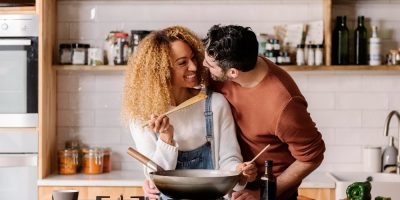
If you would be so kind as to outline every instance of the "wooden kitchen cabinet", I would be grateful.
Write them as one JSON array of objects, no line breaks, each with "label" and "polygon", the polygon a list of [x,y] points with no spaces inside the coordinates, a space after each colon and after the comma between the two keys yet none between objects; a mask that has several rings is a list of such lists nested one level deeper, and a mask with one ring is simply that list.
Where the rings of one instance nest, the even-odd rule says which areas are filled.
[{"label": "wooden kitchen cabinet", "polygon": [[42,186],[40,187],[39,188],[39,199],[48,200],[50,200],[52,195],[52,191],[64,189],[65,190],[78,190],[79,192],[79,200],[95,200],[97,195],[98,196],[110,196],[109,200],[117,200],[120,195],[123,195],[123,199],[130,199],[131,196],[144,196],[143,191],[141,187],[92,187],[94,186],[88,187],[72,187],[50,186]]},{"label": "wooden kitchen cabinet", "polygon": [[333,188],[301,188],[298,190],[298,194],[305,197],[317,200],[335,200],[335,189]]}]

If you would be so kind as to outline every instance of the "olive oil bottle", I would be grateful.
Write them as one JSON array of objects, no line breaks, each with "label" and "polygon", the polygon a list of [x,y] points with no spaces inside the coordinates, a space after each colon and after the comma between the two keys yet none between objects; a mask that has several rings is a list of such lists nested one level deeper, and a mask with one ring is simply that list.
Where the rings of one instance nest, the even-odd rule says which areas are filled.
[{"label": "olive oil bottle", "polygon": [[332,34],[332,64],[337,65],[348,65],[349,63],[349,32],[346,23],[346,16],[337,16],[336,20],[336,24]]},{"label": "olive oil bottle", "polygon": [[272,169],[273,165],[273,161],[271,160],[266,160],[265,163],[265,174],[261,177],[262,189],[261,187],[260,198],[262,200],[275,200],[276,198],[276,191],[277,189],[276,178],[273,174],[273,170]]},{"label": "olive oil bottle", "polygon": [[366,65],[368,62],[368,41],[367,30],[365,26],[364,25],[364,16],[358,16],[357,28],[356,29],[354,33],[354,61],[356,65]]}]

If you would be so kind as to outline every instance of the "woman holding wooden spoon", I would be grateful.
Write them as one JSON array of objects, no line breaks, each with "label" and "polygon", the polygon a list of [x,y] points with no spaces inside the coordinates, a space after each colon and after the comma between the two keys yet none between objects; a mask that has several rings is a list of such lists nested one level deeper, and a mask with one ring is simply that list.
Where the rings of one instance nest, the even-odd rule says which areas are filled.
[{"label": "woman holding wooden spoon", "polygon": [[[254,163],[243,163],[239,145],[236,138],[235,127],[229,104],[221,94],[217,93],[207,92],[208,98],[199,102],[167,115],[162,114],[204,91],[195,88],[201,83],[207,86],[207,71],[202,65],[204,54],[201,40],[193,33],[184,27],[176,26],[153,32],[142,40],[137,50],[130,59],[126,72],[124,101],[123,108],[125,116],[130,125],[131,133],[136,145],[137,150],[155,162],[165,170],[182,169],[217,169],[243,172],[249,181],[254,181],[256,174],[256,169]],[[150,188],[147,180],[144,187],[146,195],[152,199],[159,198],[155,190]],[[146,121],[149,126],[142,126]],[[145,168],[146,174],[151,170]]]}]

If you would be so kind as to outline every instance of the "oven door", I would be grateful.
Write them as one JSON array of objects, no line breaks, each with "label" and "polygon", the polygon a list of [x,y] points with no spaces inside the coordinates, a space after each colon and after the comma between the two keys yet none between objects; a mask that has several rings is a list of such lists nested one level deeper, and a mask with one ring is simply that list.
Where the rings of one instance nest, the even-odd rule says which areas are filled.
[{"label": "oven door", "polygon": [[27,37],[25,38],[0,38],[0,127],[37,127],[38,119],[37,113],[38,109],[38,74],[37,37]]},{"label": "oven door", "polygon": [[14,132],[8,131],[0,131],[0,199],[4,200],[13,199],[29,199],[36,200],[38,195],[37,192],[37,174],[38,170],[37,167],[38,135],[37,131],[18,131]]}]

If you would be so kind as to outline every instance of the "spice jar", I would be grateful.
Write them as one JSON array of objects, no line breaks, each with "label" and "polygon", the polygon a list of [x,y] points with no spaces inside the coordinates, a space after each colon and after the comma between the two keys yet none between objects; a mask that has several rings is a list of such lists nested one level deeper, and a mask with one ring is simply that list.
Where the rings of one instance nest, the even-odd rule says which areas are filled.
[{"label": "spice jar", "polygon": [[103,172],[103,156],[104,158],[103,150],[99,148],[91,148],[87,149],[83,149],[84,156],[83,157],[83,172],[86,174],[99,174]]},{"label": "spice jar", "polygon": [[84,44],[76,43],[77,44],[72,44],[72,64],[79,65],[84,65],[85,63],[86,55],[85,46]]},{"label": "spice jar", "polygon": [[104,155],[103,160],[103,173],[106,173],[111,171],[112,167],[111,156],[112,152],[111,148],[104,148],[103,151]]},{"label": "spice jar", "polygon": [[71,174],[75,174],[77,173],[78,163],[78,151],[76,150],[70,149],[66,149],[64,150],[60,150],[58,153],[58,168],[59,174],[66,175]]},{"label": "spice jar", "polygon": [[72,64],[72,45],[70,44],[60,44],[59,47],[59,60],[60,64]]}]

